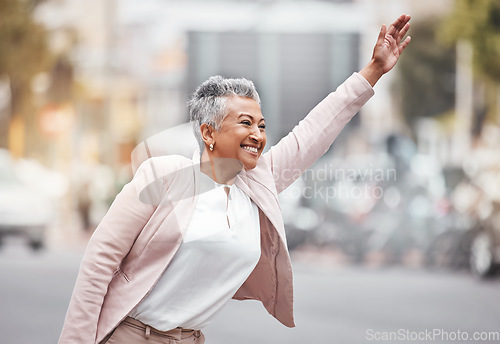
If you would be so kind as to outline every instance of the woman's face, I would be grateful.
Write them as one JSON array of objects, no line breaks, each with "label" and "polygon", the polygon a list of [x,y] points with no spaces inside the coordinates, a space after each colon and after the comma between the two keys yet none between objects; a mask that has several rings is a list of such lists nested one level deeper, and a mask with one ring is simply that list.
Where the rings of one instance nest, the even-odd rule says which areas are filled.
[{"label": "woman's face", "polygon": [[213,131],[214,147],[213,152],[210,152],[213,158],[230,158],[239,160],[242,163],[245,170],[249,170],[255,168],[258,160],[265,146],[266,142],[265,121],[262,115],[261,110],[257,102],[250,98],[234,96],[228,98],[226,105],[228,110],[228,114],[222,122],[220,131]]}]

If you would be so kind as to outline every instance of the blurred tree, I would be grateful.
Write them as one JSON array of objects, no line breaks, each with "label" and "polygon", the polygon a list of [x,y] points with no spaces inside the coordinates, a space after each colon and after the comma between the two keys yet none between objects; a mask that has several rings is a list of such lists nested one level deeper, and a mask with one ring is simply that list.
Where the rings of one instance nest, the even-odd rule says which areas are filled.
[{"label": "blurred tree", "polygon": [[400,95],[401,108],[407,123],[412,127],[416,118],[421,117],[428,117],[440,115],[453,109],[455,102],[455,49],[443,45],[436,36],[439,20],[434,19],[423,22],[412,23],[411,36],[414,38],[399,61],[399,67],[395,86]]},{"label": "blurred tree", "polygon": [[51,84],[47,96],[49,102],[54,103],[62,103],[66,102],[71,99],[72,95],[73,75],[73,67],[71,63],[66,56],[59,56],[55,61],[51,73]]},{"label": "blurred tree", "polygon": [[474,64],[476,71],[484,77],[499,82],[500,80],[500,0],[456,0],[454,9],[440,29],[441,33],[441,38],[446,42],[455,44],[460,39],[468,40],[472,45],[474,53]]},{"label": "blurred tree", "polygon": [[449,44],[455,44],[460,40],[466,40],[471,44],[473,51],[473,65],[475,73],[475,82],[474,113],[472,133],[475,137],[480,136],[484,121],[498,122],[500,114],[498,114],[500,90],[500,0],[483,0],[479,1],[469,0],[456,0],[454,9],[445,21],[440,29],[440,39]]},{"label": "blurred tree", "polygon": [[[46,38],[46,32],[42,26],[34,22],[32,15],[34,9],[41,0],[0,0],[0,76],[7,75],[10,82],[11,92],[11,112],[13,116],[26,116],[33,115],[33,106],[31,100],[31,89],[30,84],[33,76],[42,71],[45,71],[50,66],[51,58]],[[1,142],[0,145],[5,145],[5,142]]]}]

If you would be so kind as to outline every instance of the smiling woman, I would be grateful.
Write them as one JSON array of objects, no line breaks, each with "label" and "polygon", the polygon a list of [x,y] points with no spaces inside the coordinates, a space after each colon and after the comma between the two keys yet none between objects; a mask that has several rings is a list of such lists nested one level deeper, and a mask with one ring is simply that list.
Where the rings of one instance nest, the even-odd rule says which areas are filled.
[{"label": "smiling woman", "polygon": [[260,107],[260,99],[252,82],[245,79],[225,79],[219,76],[210,78],[197,89],[189,103],[190,116],[195,125],[194,132],[200,148],[191,159],[176,155],[153,157],[141,164],[130,183],[119,193],[89,242],[69,307],[59,343],[169,343],[172,339],[180,343],[204,343],[203,330],[231,298],[239,300],[259,299],[268,312],[287,327],[294,327],[292,270],[278,198],[279,194],[325,153],[343,128],[375,92],[372,88],[381,76],[392,69],[411,38],[403,39],[409,28],[410,16],[402,15],[388,28],[382,26],[371,60],[359,73],[355,73],[314,108],[289,134],[262,155],[266,142],[265,123]]}]

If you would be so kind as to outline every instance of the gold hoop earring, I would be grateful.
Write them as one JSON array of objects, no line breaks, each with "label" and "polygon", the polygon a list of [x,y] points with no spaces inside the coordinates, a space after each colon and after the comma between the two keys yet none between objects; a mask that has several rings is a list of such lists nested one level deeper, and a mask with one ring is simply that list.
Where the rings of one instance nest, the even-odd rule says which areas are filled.
[{"label": "gold hoop earring", "polygon": [[212,142],[209,146],[210,151],[213,151],[214,149],[214,145]]}]

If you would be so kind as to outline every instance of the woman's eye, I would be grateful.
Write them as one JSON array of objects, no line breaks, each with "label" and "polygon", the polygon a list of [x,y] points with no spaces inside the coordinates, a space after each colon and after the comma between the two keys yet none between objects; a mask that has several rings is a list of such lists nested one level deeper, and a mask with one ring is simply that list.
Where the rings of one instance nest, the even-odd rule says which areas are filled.
[{"label": "woman's eye", "polygon": [[240,122],[245,125],[250,126],[251,124],[251,122],[247,120]]},{"label": "woman's eye", "polygon": [[267,127],[265,126],[267,125],[263,124],[259,126],[259,128],[264,129]]}]

